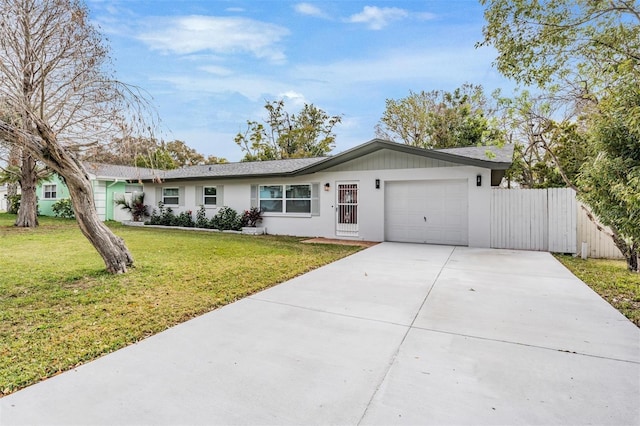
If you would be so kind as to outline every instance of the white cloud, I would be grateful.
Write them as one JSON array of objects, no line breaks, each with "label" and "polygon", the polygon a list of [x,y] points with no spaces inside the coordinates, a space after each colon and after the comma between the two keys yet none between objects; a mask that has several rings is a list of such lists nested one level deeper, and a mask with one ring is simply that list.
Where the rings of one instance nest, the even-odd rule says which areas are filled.
[{"label": "white cloud", "polygon": [[295,11],[301,14],[321,18],[326,18],[328,17],[321,9],[314,5],[309,3],[299,3],[294,6]]},{"label": "white cloud", "polygon": [[168,53],[181,54],[190,54],[200,52],[213,52],[223,54],[243,52],[251,53],[258,58],[264,58],[277,62],[284,61],[285,55],[278,43],[289,34],[288,29],[277,25],[245,18],[193,15],[180,17],[158,18],[149,23],[155,28],[142,33],[137,37],[152,49]]},{"label": "white cloud", "polygon": [[408,17],[409,13],[403,9],[392,7],[390,8],[386,7],[380,8],[376,6],[365,6],[362,12],[355,14],[348,18],[347,22],[354,23],[362,23],[367,25],[369,29],[375,30],[379,30],[390,24],[393,21],[399,20]]},{"label": "white cloud", "polygon": [[302,108],[305,104],[310,103],[306,99],[304,95],[298,92],[292,90],[288,90],[288,91],[278,94],[278,98],[285,100],[285,105],[290,106],[296,108]]},{"label": "white cloud", "polygon": [[234,73],[231,69],[225,67],[214,65],[205,65],[207,66],[203,66],[199,67],[199,69],[208,73],[220,76],[228,76]]}]

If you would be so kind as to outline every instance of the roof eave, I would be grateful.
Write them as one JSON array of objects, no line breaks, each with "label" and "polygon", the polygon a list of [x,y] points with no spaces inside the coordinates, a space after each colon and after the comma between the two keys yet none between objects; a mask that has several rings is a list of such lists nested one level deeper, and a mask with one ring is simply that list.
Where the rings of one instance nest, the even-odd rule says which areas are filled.
[{"label": "roof eave", "polygon": [[153,178],[147,177],[140,180],[143,182],[153,182],[159,179],[163,182],[168,182],[190,180],[199,180],[197,179],[208,180],[217,179],[234,180],[254,178],[281,177],[289,177],[297,175],[297,171],[293,171],[289,172],[277,172],[271,173],[249,174],[228,175],[212,176],[195,176],[173,177],[168,178],[162,177],[157,177]]},{"label": "roof eave", "polygon": [[321,171],[326,169],[377,151],[382,149],[386,149],[434,159],[495,170],[506,170],[511,166],[511,162],[497,162],[472,158],[433,150],[427,150],[420,148],[379,139],[374,139],[364,144],[343,152],[333,157],[330,157],[317,163],[298,169],[294,174],[307,174]]}]

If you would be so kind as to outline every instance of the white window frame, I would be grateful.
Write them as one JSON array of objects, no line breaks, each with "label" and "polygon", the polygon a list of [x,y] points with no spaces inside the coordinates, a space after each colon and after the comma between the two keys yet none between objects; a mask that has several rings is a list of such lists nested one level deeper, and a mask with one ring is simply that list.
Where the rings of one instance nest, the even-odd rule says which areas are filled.
[{"label": "white window frame", "polygon": [[[173,206],[178,206],[180,202],[180,192],[179,187],[163,187],[162,190],[162,202],[164,205]],[[177,191],[177,195],[168,195],[170,196],[165,195],[165,190],[173,190]],[[173,203],[168,203],[166,202],[166,198],[175,198],[177,202]]]},{"label": "white window frame", "polygon": [[[213,186],[209,185],[211,186],[203,186],[202,189],[202,193],[203,197],[202,200],[202,205],[206,207],[215,207],[219,204],[217,203],[218,197],[218,190],[217,186]],[[206,193],[208,188],[212,188],[215,189],[216,194],[214,195],[207,195]],[[215,203],[211,204],[206,203],[207,199],[208,198],[213,198],[215,201]]]},{"label": "white window frame", "polygon": [[[53,183],[51,184],[43,184],[42,190],[43,194],[43,199],[46,200],[53,200],[57,199],[57,192],[58,194],[57,188],[57,184]],[[52,187],[53,189],[48,191],[47,192],[47,187]],[[46,195],[49,194],[48,196]]]},{"label": "white window frame", "polygon": [[[258,185],[258,195],[257,199],[258,207],[262,209],[262,200],[278,200],[282,201],[282,211],[266,211],[262,214],[267,215],[309,216],[311,216],[313,208],[312,206],[313,192],[313,187],[311,183],[297,183],[281,184],[276,183],[272,184],[262,184]],[[292,186],[307,186],[309,191],[309,197],[305,198],[287,198],[287,188]],[[305,212],[287,212],[287,201],[295,201],[308,201],[309,205],[309,211]],[[278,185],[281,189],[282,198],[261,198],[262,188],[267,187],[277,187]]]}]

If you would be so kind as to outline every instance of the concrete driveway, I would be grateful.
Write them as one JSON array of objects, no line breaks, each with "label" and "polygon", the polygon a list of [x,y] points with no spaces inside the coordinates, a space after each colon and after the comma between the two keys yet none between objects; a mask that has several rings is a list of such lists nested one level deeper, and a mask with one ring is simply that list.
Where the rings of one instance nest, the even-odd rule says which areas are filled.
[{"label": "concrete driveway", "polygon": [[105,424],[296,424],[387,424],[640,424],[640,331],[547,253],[384,243],[183,324],[59,376],[0,399],[0,424]]}]

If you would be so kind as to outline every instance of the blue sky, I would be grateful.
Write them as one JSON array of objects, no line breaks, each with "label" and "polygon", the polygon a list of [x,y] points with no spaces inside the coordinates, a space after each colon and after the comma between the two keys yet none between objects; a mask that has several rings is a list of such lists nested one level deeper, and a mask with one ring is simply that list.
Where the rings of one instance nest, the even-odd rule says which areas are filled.
[{"label": "blue sky", "polygon": [[474,44],[482,39],[483,9],[476,0],[370,1],[318,1],[164,0],[87,0],[93,18],[109,41],[118,78],[145,89],[151,96],[161,118],[166,140],[180,139],[202,153],[238,161],[244,155],[233,140],[237,133],[245,129],[247,120],[260,120],[265,117],[263,106],[266,100],[284,99],[288,111],[295,112],[305,103],[311,103],[332,115],[342,115],[344,121],[335,128],[337,153],[374,138],[374,127],[385,109],[385,100],[406,97],[410,91],[452,90],[466,82],[483,85],[488,94],[498,87],[510,94],[514,84],[499,75],[491,64],[497,53],[491,48],[475,49]]}]

